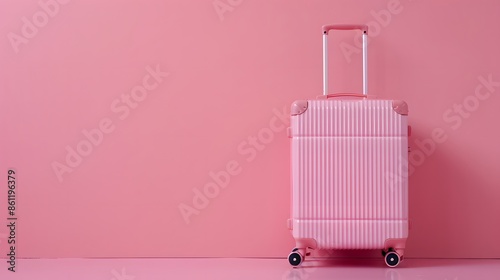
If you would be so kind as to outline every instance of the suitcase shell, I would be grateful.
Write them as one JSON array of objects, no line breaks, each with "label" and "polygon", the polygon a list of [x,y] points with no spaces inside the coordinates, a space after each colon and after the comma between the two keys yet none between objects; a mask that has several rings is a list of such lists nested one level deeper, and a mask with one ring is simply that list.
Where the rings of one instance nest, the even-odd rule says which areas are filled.
[{"label": "suitcase shell", "polygon": [[292,212],[291,227],[294,239],[314,239],[314,249],[384,249],[389,239],[406,239],[408,234],[408,182],[407,178],[408,146],[408,132],[407,113],[397,106],[406,107],[405,103],[398,101],[366,99],[319,100],[297,101],[292,106],[291,126]]},{"label": "suitcase shell", "polygon": [[291,110],[291,126],[288,133],[291,140],[291,170],[292,198],[291,217],[288,221],[288,226],[296,242],[296,247],[289,256],[289,261],[294,266],[300,264],[311,249],[382,249],[388,266],[396,266],[403,257],[409,227],[408,220],[408,139],[410,130],[407,122],[408,106],[404,101],[376,99],[363,94],[331,94],[322,96],[315,100],[301,100],[293,102]]}]

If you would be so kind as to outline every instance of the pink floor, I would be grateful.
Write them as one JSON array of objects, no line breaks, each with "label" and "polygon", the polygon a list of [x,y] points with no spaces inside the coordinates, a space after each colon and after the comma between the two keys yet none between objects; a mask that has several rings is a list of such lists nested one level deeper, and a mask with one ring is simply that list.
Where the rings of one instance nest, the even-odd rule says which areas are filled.
[{"label": "pink floor", "polygon": [[355,260],[307,261],[302,268],[292,269],[285,259],[189,259],[63,259],[41,260],[31,259],[18,261],[16,274],[9,272],[3,264],[0,273],[0,279],[5,280],[15,279],[32,280],[50,279],[55,280],[120,280],[208,279],[254,280],[265,279],[379,279],[401,280],[405,279],[420,280],[434,279],[445,280],[484,279],[500,279],[500,259],[485,259],[481,260],[465,259],[454,260],[440,259],[425,260],[419,259],[407,259],[397,268],[391,269],[384,266],[381,260]]}]

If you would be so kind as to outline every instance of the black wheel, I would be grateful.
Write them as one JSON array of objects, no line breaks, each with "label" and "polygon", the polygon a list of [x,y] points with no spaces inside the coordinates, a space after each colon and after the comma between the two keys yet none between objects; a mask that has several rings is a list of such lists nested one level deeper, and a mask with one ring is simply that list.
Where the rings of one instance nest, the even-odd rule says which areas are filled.
[{"label": "black wheel", "polygon": [[395,252],[388,252],[385,256],[385,263],[390,267],[395,267],[400,263],[400,259],[401,259],[399,255]]},{"label": "black wheel", "polygon": [[288,257],[289,262],[292,266],[296,266],[300,265],[302,261],[302,257],[300,253],[296,252],[292,252]]}]

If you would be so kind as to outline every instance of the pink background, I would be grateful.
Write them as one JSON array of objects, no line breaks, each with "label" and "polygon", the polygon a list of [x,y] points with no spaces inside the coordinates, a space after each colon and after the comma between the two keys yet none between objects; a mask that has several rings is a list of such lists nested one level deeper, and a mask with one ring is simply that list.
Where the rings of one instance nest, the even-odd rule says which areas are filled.
[{"label": "pink background", "polygon": [[[407,257],[500,257],[500,175],[500,133],[496,122],[500,116],[500,86],[494,86],[489,97],[479,101],[473,97],[481,75],[500,82],[500,34],[495,28],[500,26],[500,3],[494,0],[468,1],[391,1],[261,1],[219,0],[229,9],[219,17],[212,0],[198,1],[118,1],[69,1],[16,50],[8,39],[11,32],[22,36],[23,17],[31,19],[41,8],[37,1],[0,1],[0,91],[1,171],[0,220],[6,221],[6,173],[9,166],[18,169],[18,254],[22,257],[85,257],[214,256],[286,257],[294,243],[286,227],[289,208],[289,141],[276,112],[286,111],[293,100],[312,98],[321,93],[321,25],[329,23],[372,23],[369,53],[369,91],[380,97],[406,100],[410,107],[410,119],[413,129],[412,143],[414,154],[422,151],[414,141],[430,139],[435,128],[442,128],[447,138],[418,163],[410,178],[410,213],[412,224],[407,250]],[[332,91],[361,91],[360,54],[353,54],[349,64],[339,46],[353,45],[353,32],[344,32],[331,36]],[[53,161],[64,163],[68,145],[74,149],[85,138],[81,131],[94,129],[107,117],[115,128],[60,182],[52,168]],[[236,161],[238,174],[231,177],[228,185],[186,223],[179,211],[180,204],[192,205],[193,189],[203,190],[203,186],[212,181],[210,171],[218,172]],[[156,65],[169,74],[123,121],[110,105],[132,91]],[[472,111],[462,116],[448,111],[465,100]],[[0,227],[0,254],[6,256],[5,227]],[[390,20],[373,15],[389,8],[393,13]],[[250,145],[250,137],[260,137],[258,150]],[[484,86],[479,92],[485,95],[488,91]]]}]

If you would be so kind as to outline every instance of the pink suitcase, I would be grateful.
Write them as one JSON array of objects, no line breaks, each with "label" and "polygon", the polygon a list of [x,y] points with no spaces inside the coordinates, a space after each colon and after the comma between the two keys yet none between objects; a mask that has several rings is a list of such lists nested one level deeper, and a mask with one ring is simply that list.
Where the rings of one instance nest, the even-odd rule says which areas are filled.
[{"label": "pink suitcase", "polygon": [[[345,249],[375,249],[382,250],[386,264],[391,267],[397,266],[403,258],[406,240],[408,235],[408,179],[407,175],[409,127],[407,121],[408,108],[404,101],[377,99],[367,95],[367,25],[328,25],[323,27],[323,67],[324,76],[323,95],[315,100],[301,100],[293,102],[291,110],[291,126],[289,130],[291,141],[292,204],[291,215],[288,224],[296,243],[296,247],[287,258],[292,266],[299,266],[311,250],[320,249],[336,250]],[[363,33],[363,94],[328,94],[327,39],[328,31],[333,29],[339,30],[360,29]]]}]

